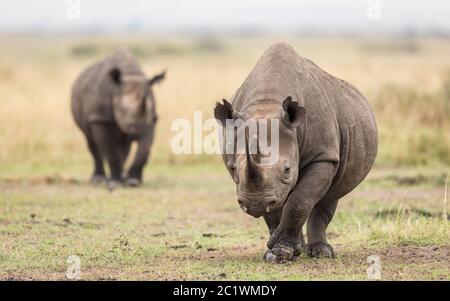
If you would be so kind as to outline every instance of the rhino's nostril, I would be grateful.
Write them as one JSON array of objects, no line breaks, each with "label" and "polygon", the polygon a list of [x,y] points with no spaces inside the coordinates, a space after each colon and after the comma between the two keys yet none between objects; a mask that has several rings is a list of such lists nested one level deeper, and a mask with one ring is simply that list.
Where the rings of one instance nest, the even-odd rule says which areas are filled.
[{"label": "rhino's nostril", "polygon": [[247,212],[248,209],[247,208],[244,204],[244,202],[242,200],[238,199],[238,202],[241,208],[244,212]]}]

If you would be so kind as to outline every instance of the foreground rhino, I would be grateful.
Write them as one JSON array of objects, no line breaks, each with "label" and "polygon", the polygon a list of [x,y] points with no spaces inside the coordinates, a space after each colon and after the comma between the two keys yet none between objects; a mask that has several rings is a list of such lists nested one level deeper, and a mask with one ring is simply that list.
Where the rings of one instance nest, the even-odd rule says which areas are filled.
[{"label": "foreground rhino", "polygon": [[[236,183],[238,202],[243,210],[254,217],[263,216],[269,228],[270,237],[264,259],[270,262],[281,262],[294,259],[304,248],[311,257],[333,257],[334,253],[326,238],[326,229],[334,214],[339,199],[350,192],[365,178],[372,166],[376,156],[378,144],[376,121],[368,102],[358,90],[346,82],[332,76],[307,59],[300,57],[288,44],[275,44],[267,50],[239,89],[233,95],[231,103],[224,100],[223,104],[218,103],[214,110],[215,118],[224,126],[227,119],[260,120],[279,119],[279,158],[276,164],[262,165],[258,163],[262,156],[261,152],[254,155],[249,153],[249,138],[245,139],[246,152],[234,154],[223,154],[225,165]],[[303,237],[302,228],[307,220],[307,245]],[[241,129],[237,128],[236,133],[246,135]],[[224,139],[227,144],[225,132]]]},{"label": "foreground rhino", "polygon": [[[155,100],[152,90],[152,86],[164,79],[164,73],[159,74],[150,79],[147,79],[136,60],[127,49],[119,49],[112,55],[90,66],[81,73],[75,82],[72,91],[71,103],[72,111],[75,121],[84,134],[87,140],[88,147],[94,159],[94,171],[91,182],[101,182],[106,179],[103,164],[105,158],[108,162],[111,174],[109,185],[111,189],[124,180],[125,185],[136,186],[141,183],[143,168],[147,161],[152,143],[157,119],[155,108]],[[129,152],[132,141],[138,141],[138,147],[136,156],[127,174],[122,178],[123,167]]]}]

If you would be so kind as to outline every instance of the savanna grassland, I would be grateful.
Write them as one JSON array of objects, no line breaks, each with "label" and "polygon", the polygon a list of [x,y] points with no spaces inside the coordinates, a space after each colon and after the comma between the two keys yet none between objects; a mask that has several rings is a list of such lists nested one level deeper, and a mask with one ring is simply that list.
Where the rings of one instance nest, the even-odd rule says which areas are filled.
[{"label": "savanna grassland", "polygon": [[[377,255],[381,257],[382,279],[450,279],[450,224],[444,213],[448,206],[444,201],[446,177],[450,168],[450,40],[419,37],[380,37],[234,36],[220,38],[195,36],[181,37],[142,36],[124,37],[23,37],[1,36],[0,45],[0,279],[65,279],[68,255],[78,255],[81,259],[81,275],[82,279],[327,279],[367,279],[368,255]],[[274,265],[261,262],[269,232],[261,219],[257,220],[243,214],[235,201],[234,186],[219,157],[210,155],[174,155],[169,148],[174,133],[169,129],[174,118],[193,119],[193,111],[202,111],[204,119],[211,118],[214,102],[229,97],[237,89],[265,49],[275,41],[289,41],[300,54],[309,58],[330,73],[351,82],[366,95],[375,111],[379,127],[380,145],[376,166],[364,183],[340,202],[336,215],[329,228],[329,240],[339,255],[334,259],[310,259],[305,256],[290,264]],[[87,182],[91,172],[91,161],[83,137],[72,121],[69,105],[70,87],[77,74],[87,65],[126,44],[139,58],[148,75],[167,69],[167,79],[155,89],[159,119],[151,162],[145,169],[145,184],[138,189],[120,188],[110,192],[102,186],[92,186]]]}]

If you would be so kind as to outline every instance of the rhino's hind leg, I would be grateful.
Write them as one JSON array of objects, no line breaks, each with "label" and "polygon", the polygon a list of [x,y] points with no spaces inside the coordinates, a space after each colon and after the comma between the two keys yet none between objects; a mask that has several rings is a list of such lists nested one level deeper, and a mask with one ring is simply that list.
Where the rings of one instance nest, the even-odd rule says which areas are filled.
[{"label": "rhino's hind leg", "polygon": [[337,206],[338,200],[331,200],[323,199],[314,207],[308,219],[307,226],[307,231],[308,243],[306,249],[307,254],[311,257],[326,257],[331,258],[335,256],[334,251],[331,245],[327,243],[326,234],[326,230],[328,225],[331,221],[334,215]]},{"label": "rhino's hind leg", "polygon": [[93,157],[94,161],[94,170],[93,174],[91,178],[91,183],[93,184],[97,184],[102,183],[106,181],[106,177],[103,163],[103,159],[100,152],[95,144],[92,140],[88,138],[87,141],[88,147]]}]

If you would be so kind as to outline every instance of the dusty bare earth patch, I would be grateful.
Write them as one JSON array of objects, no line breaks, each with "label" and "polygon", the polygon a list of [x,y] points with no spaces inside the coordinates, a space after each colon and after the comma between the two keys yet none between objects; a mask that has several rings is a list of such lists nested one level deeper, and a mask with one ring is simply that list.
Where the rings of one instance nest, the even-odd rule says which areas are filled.
[{"label": "dusty bare earth patch", "polygon": [[[412,280],[425,278],[432,280],[449,280],[448,272],[450,268],[449,258],[450,254],[450,246],[435,247],[431,246],[400,247],[396,246],[384,249],[363,249],[355,252],[340,250],[337,259],[313,259],[302,256],[297,261],[281,265],[275,265],[260,262],[260,255],[253,246],[245,248],[237,247],[224,250],[207,251],[200,254],[175,257],[159,262],[156,258],[149,262],[146,269],[135,268],[131,266],[124,266],[120,268],[96,267],[90,267],[82,269],[82,279],[88,280],[112,281],[124,279],[163,280],[200,280],[241,279],[223,267],[229,264],[242,265],[246,268],[254,264],[254,274],[264,274],[275,270],[279,277],[299,279],[364,279],[367,268],[367,257],[371,255],[377,255],[381,257],[382,280]],[[66,280],[64,269],[52,271],[40,270],[28,270],[22,269],[7,274],[1,273],[0,278],[4,280]],[[218,269],[214,272],[207,270],[184,274],[178,266],[187,262],[194,265],[211,265]],[[257,278],[261,280],[265,278]]]}]

